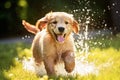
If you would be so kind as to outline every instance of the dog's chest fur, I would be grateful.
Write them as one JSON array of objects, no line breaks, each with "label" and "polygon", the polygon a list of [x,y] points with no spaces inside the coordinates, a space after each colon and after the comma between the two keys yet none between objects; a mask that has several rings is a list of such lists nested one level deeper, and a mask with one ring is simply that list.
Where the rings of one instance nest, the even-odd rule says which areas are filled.
[{"label": "dog's chest fur", "polygon": [[73,39],[73,38],[71,35],[68,39],[67,37],[67,41],[66,39],[64,43],[59,43],[55,42],[49,34],[45,33],[41,35],[43,36],[40,37],[39,43],[41,50],[42,51],[40,51],[43,56],[45,55],[46,56],[56,56],[61,57],[61,55],[67,51],[69,51],[69,50],[74,52],[74,47],[73,42],[74,44]]}]

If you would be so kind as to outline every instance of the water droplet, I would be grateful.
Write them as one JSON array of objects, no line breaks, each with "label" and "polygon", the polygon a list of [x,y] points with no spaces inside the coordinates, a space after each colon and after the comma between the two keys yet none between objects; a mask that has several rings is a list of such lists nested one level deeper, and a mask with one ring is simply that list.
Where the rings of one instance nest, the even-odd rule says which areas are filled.
[{"label": "water droplet", "polygon": [[94,45],[97,45],[97,42],[94,42]]},{"label": "water droplet", "polygon": [[105,34],[100,35],[103,36],[105,36]]},{"label": "water droplet", "polygon": [[119,13],[117,10],[116,13]]},{"label": "water droplet", "polygon": [[87,7],[84,8],[87,9]]},{"label": "water droplet", "polygon": [[107,11],[105,10],[104,8],[103,13]]},{"label": "water droplet", "polygon": [[115,6],[115,3],[112,3],[113,6]]},{"label": "water droplet", "polygon": [[112,36],[110,39],[111,40],[113,40]]},{"label": "water droplet", "polygon": [[106,28],[102,29],[105,31],[106,31]]},{"label": "water droplet", "polygon": [[67,8],[67,6],[63,6],[66,8]]},{"label": "water droplet", "polygon": [[93,2],[93,4],[96,4],[96,2]]},{"label": "water droplet", "polygon": [[110,6],[106,6],[108,7],[108,10],[110,10]]},{"label": "water droplet", "polygon": [[92,16],[94,16],[93,12],[91,15]]},{"label": "water droplet", "polygon": [[114,32],[111,32],[111,36],[113,33]]},{"label": "water droplet", "polygon": [[86,24],[89,24],[90,22],[91,21],[86,21]]},{"label": "water droplet", "polygon": [[103,37],[102,40],[105,40]]},{"label": "water droplet", "polygon": [[109,29],[110,30],[112,30],[111,26]]},{"label": "water droplet", "polygon": [[27,37],[30,38],[30,36]]},{"label": "water droplet", "polygon": [[22,39],[25,39],[23,36]]},{"label": "water droplet", "polygon": [[101,34],[101,31],[99,29],[98,34]]},{"label": "water droplet", "polygon": [[27,35],[25,35],[25,38],[27,38]]},{"label": "water droplet", "polygon": [[98,41],[99,45],[103,45],[101,44],[103,43],[99,42]]},{"label": "water droplet", "polygon": [[105,28],[107,25],[108,24],[105,24]]},{"label": "water droplet", "polygon": [[85,9],[82,9],[82,11],[85,11]]}]

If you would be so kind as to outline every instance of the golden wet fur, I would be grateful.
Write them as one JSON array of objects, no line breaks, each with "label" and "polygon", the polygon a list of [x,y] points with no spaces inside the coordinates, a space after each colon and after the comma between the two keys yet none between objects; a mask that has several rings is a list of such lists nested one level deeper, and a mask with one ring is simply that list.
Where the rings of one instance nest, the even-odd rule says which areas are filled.
[{"label": "golden wet fur", "polygon": [[75,50],[73,36],[72,37],[72,32],[78,33],[79,27],[77,21],[74,19],[72,14],[70,14],[63,12],[53,12],[46,14],[45,17],[44,17],[40,19],[36,22],[36,25],[32,25],[24,20],[22,22],[25,28],[30,32],[35,34],[35,37],[32,44],[32,49],[33,55],[36,65],[40,65],[43,60],[45,67],[48,75],[55,75],[55,73],[54,66],[61,60],[63,61],[65,66],[65,70],[68,72],[72,72],[75,66],[75,61],[74,54]]}]

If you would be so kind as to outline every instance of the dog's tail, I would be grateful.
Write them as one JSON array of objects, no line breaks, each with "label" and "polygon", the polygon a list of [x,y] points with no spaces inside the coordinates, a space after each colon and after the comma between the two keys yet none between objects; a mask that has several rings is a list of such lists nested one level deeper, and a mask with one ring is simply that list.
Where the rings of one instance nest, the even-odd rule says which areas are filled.
[{"label": "dog's tail", "polygon": [[34,34],[35,34],[40,31],[40,30],[36,28],[36,26],[29,23],[24,20],[22,20],[22,23],[25,28],[30,32]]}]

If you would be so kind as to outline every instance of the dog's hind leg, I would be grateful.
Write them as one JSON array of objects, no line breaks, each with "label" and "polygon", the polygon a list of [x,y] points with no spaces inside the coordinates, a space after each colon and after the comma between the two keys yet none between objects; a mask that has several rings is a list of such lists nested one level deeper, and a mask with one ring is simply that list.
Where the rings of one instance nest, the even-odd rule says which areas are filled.
[{"label": "dog's hind leg", "polygon": [[36,65],[40,65],[42,61],[42,58],[40,52],[39,54],[39,49],[34,47],[33,48],[33,55]]},{"label": "dog's hind leg", "polygon": [[75,66],[75,60],[74,53],[72,52],[65,52],[67,53],[63,53],[62,57],[65,65],[65,68],[68,73],[72,72]]},{"label": "dog's hind leg", "polygon": [[42,60],[42,55],[40,51],[41,51],[41,49],[39,45],[39,41],[40,37],[39,35],[36,35],[33,41],[32,46],[33,57],[35,61],[36,64],[39,65],[41,64]]}]

